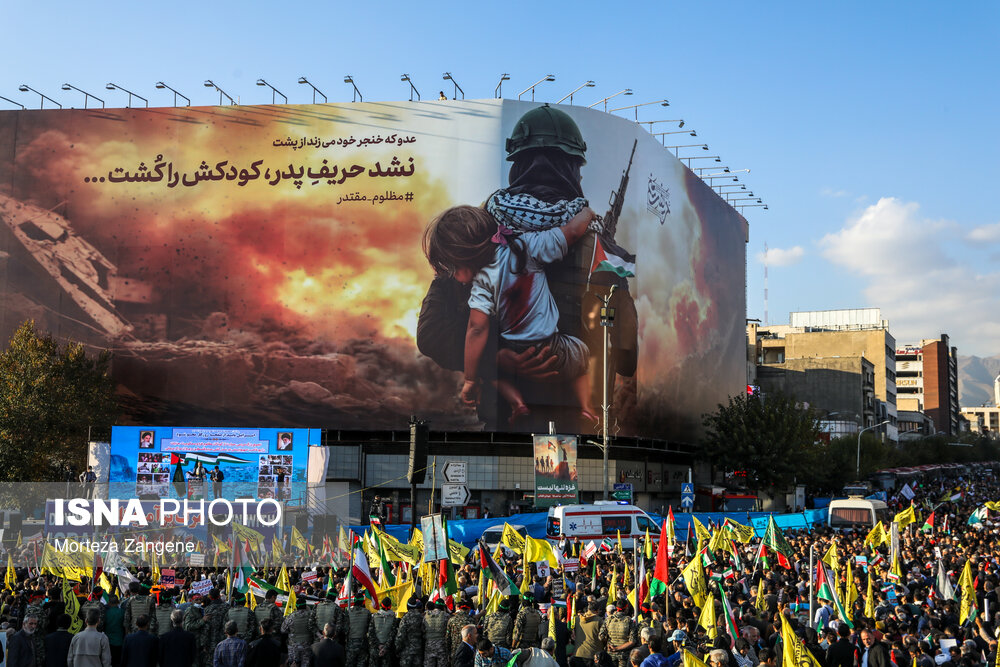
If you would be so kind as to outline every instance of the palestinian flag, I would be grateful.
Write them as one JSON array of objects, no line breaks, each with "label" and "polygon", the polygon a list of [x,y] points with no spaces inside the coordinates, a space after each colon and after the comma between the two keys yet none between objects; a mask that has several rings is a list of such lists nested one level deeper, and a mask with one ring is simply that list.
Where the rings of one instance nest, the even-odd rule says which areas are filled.
[{"label": "palestinian flag", "polygon": [[669,557],[668,553],[669,545],[669,541],[666,537],[667,525],[665,521],[658,546],[652,581],[650,587],[650,592],[651,596],[656,596],[667,591],[669,582]]},{"label": "palestinian flag", "polygon": [[636,275],[635,257],[623,252],[621,255],[615,254],[610,248],[606,250],[605,245],[599,238],[595,237],[595,248],[590,273],[592,274],[598,271],[608,271],[625,278],[632,277]]},{"label": "palestinian flag", "polygon": [[735,640],[740,637],[739,630],[736,621],[735,614],[725,593],[720,584],[719,586],[720,598],[721,599],[728,633],[730,637],[731,644],[730,648],[735,647]]},{"label": "palestinian flag", "polygon": [[762,545],[770,549],[776,553],[778,557],[778,564],[783,567],[788,569],[792,569],[789,559],[793,556],[793,551],[776,524],[773,515],[771,515],[764,535],[762,541]]},{"label": "palestinian flag", "polygon": [[248,541],[240,548],[233,549],[233,571],[236,573],[230,590],[235,590],[246,595],[249,589],[248,578],[255,570],[249,557],[250,546]]},{"label": "palestinian flag", "polygon": [[516,594],[517,588],[489,552],[482,537],[481,536],[479,552],[481,571],[490,579],[495,583],[501,594],[505,597]]},{"label": "palestinian flag", "polygon": [[853,624],[848,617],[825,564],[821,561],[817,563],[816,582],[816,597],[830,600],[833,604],[840,619],[853,629]]},{"label": "palestinian flag", "polygon": [[929,532],[933,533],[934,527],[935,511],[932,511],[925,521],[921,529],[922,532]]}]

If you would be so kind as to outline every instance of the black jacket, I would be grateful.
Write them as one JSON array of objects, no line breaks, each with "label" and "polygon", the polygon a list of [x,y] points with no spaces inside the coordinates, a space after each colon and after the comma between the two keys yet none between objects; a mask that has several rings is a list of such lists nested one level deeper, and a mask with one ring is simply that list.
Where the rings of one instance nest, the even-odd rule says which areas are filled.
[{"label": "black jacket", "polygon": [[314,643],[311,648],[314,659],[314,664],[326,667],[344,667],[346,658],[344,648],[340,644],[328,637]]},{"label": "black jacket", "polygon": [[7,667],[34,667],[35,662],[34,657],[34,652],[31,637],[22,630],[10,636],[7,647]]},{"label": "black jacket", "polygon": [[281,648],[277,641],[271,636],[267,635],[259,638],[249,644],[246,659],[245,667],[280,667],[281,661]]},{"label": "black jacket", "polygon": [[826,652],[826,661],[827,667],[856,667],[856,660],[855,647],[847,638],[841,638],[829,647]]},{"label": "black jacket", "polygon": [[51,633],[45,637],[45,663],[46,667],[65,667],[67,663],[69,648],[73,635],[65,630],[58,630],[55,632]]},{"label": "black jacket", "polygon": [[174,628],[159,637],[158,655],[160,667],[193,667],[197,658],[197,649],[196,638],[194,634],[180,628]]},{"label": "black jacket", "polygon": [[155,667],[159,656],[159,643],[157,637],[148,632],[139,630],[126,636],[123,643],[120,667]]},{"label": "black jacket", "polygon": [[[868,651],[868,656],[867,667],[894,667],[890,659],[889,650],[886,644],[879,642],[875,642]],[[862,648],[861,655],[863,660],[864,651]]]},{"label": "black jacket", "polygon": [[462,641],[454,654],[452,662],[453,667],[474,667],[476,652],[470,645],[463,641]]}]

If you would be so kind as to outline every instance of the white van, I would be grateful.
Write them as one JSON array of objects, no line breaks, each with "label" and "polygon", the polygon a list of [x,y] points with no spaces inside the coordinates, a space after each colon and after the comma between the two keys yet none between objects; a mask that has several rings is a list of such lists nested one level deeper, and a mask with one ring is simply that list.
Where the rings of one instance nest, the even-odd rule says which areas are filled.
[{"label": "white van", "polygon": [[598,502],[594,504],[551,507],[548,512],[546,527],[546,536],[550,541],[557,542],[564,537],[571,540],[578,538],[583,545],[592,540],[599,545],[603,539],[610,538],[616,541],[620,531],[623,548],[632,548],[636,537],[644,537],[648,529],[651,537],[660,535],[660,527],[641,509],[633,505],[622,505],[612,501]]},{"label": "white van", "polygon": [[834,500],[830,502],[828,514],[828,525],[834,529],[845,530],[863,530],[867,531],[874,527],[876,521],[891,520],[886,503],[875,499],[870,500],[857,496],[846,499]]}]

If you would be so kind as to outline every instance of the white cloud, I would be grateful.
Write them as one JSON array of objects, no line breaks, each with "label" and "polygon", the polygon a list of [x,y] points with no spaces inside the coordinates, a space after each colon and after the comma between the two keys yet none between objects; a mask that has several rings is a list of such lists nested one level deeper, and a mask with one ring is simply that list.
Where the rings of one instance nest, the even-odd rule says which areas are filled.
[{"label": "white cloud", "polygon": [[849,193],[845,190],[841,189],[835,190],[829,187],[824,187],[819,191],[822,196],[834,198],[840,198],[849,196]]},{"label": "white cloud", "polygon": [[971,263],[949,253],[948,242],[961,235],[955,222],[930,220],[919,216],[919,204],[903,202],[894,198],[883,198],[848,221],[839,232],[827,235],[819,242],[825,257],[867,281],[864,293],[867,303],[881,308],[883,317],[890,321],[891,331],[899,342],[913,342],[947,333],[961,353],[993,355],[1000,351],[1000,273],[978,273]]},{"label": "white cloud", "polygon": [[758,252],[757,259],[762,263],[766,263],[770,266],[779,267],[790,266],[800,261],[804,255],[804,250],[800,245],[785,249],[777,248],[768,248],[766,252]]},{"label": "white cloud", "polygon": [[1000,222],[984,225],[973,228],[966,237],[970,241],[991,243],[1000,242]]}]

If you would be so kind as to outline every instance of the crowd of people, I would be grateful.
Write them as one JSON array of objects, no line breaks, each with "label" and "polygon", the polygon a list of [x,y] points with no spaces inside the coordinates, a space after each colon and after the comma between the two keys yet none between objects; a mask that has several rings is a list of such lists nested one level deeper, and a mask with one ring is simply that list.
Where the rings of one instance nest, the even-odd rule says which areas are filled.
[{"label": "crowd of people", "polygon": [[[345,568],[258,568],[256,578],[271,585],[242,594],[225,568],[180,568],[183,588],[154,585],[150,569],[134,570],[125,589],[104,590],[87,579],[66,583],[52,573],[17,567],[7,575],[0,609],[9,667],[179,667],[350,666],[375,667],[462,667],[506,665],[725,667],[989,667],[996,665],[999,616],[997,527],[984,505],[1000,495],[993,473],[979,472],[958,480],[929,482],[917,487],[912,501],[900,496],[890,498],[891,510],[911,517],[890,541],[891,528],[836,532],[822,526],[780,534],[781,553],[771,536],[716,538],[724,526],[706,526],[710,536],[679,538],[671,545],[664,583],[656,586],[658,545],[637,554],[607,542],[595,552],[576,542],[554,546],[565,569],[530,563],[510,545],[497,549],[492,556],[518,591],[503,588],[475,548],[454,568],[455,592],[441,589],[437,578],[418,577],[419,568],[394,567],[395,574],[413,581],[412,593],[405,601],[374,594]],[[209,578],[212,587],[200,595],[191,592],[195,583]],[[286,575],[292,592],[277,588]],[[374,580],[385,579],[373,562]]]}]

